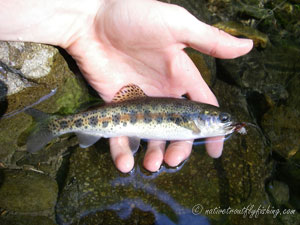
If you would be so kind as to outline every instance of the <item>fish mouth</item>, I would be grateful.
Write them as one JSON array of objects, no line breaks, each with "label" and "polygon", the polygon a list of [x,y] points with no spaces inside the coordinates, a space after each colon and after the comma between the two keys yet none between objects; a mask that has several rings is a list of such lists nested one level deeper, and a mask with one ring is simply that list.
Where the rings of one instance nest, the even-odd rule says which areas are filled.
[{"label": "fish mouth", "polygon": [[233,133],[236,129],[237,124],[234,124],[230,122],[229,122],[225,124],[224,125],[224,129],[227,135],[228,134]]},{"label": "fish mouth", "polygon": [[238,132],[239,133],[244,134],[245,132],[245,127],[247,124],[243,122],[239,123],[237,123],[233,125],[234,131]]}]

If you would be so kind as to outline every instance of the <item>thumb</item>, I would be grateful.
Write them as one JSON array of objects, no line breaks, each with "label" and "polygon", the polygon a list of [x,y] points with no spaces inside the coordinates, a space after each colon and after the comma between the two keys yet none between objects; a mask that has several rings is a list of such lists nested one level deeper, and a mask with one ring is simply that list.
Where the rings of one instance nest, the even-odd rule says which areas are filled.
[{"label": "thumb", "polygon": [[[163,14],[167,16],[166,21],[169,29],[173,36],[175,36],[176,40],[203,53],[219,58],[235,58],[248,53],[252,49],[253,45],[253,41],[251,39],[247,39],[237,38],[232,36],[227,33],[200,21],[183,8],[178,6],[173,5],[171,6],[169,5],[168,13]],[[175,15],[170,18],[170,14]]]}]

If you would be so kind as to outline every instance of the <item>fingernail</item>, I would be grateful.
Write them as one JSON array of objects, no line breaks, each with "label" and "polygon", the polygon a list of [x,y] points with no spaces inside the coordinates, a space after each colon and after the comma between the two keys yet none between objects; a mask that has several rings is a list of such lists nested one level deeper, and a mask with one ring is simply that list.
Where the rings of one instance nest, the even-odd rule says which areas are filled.
[{"label": "fingernail", "polygon": [[246,47],[250,46],[253,46],[253,40],[251,39],[240,38],[240,46],[243,47],[248,46]]}]

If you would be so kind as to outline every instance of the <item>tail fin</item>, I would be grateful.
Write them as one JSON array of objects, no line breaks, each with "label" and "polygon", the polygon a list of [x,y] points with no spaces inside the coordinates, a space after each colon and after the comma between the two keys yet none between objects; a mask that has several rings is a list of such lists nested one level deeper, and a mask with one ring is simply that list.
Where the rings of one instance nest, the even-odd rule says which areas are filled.
[{"label": "tail fin", "polygon": [[32,131],[27,140],[27,151],[31,153],[35,152],[41,149],[55,137],[51,130],[49,130],[48,126],[48,122],[51,116],[47,114],[35,109],[31,108],[25,110],[25,112],[33,117],[36,123]]}]

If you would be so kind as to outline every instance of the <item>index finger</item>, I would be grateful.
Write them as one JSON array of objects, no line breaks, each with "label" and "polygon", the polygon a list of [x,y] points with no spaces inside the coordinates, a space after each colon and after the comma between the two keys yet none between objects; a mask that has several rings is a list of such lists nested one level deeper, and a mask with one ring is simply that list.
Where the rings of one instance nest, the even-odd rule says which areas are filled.
[{"label": "index finger", "polygon": [[[202,81],[199,81],[200,85],[198,88],[192,88],[188,93],[189,96],[192,100],[201,102],[217,106],[219,106],[219,105],[216,98],[202,78],[201,77]],[[218,137],[212,137],[205,139],[208,141],[205,143],[207,154],[213,158],[217,158],[221,156],[223,148],[223,144],[224,136],[220,136]],[[209,90],[204,98],[201,89],[203,86],[206,90],[208,88]]]},{"label": "index finger", "polygon": [[[249,39],[245,39],[237,38],[228,34],[227,33],[200,21],[186,10],[184,8],[180,7],[173,6],[168,8],[168,12],[166,20],[170,30],[175,37],[178,42],[183,43],[203,53],[219,58],[225,58],[223,59],[234,58],[243,55],[247,53],[252,49],[253,45],[253,41]],[[168,14],[174,14],[174,17],[169,17]]]}]

